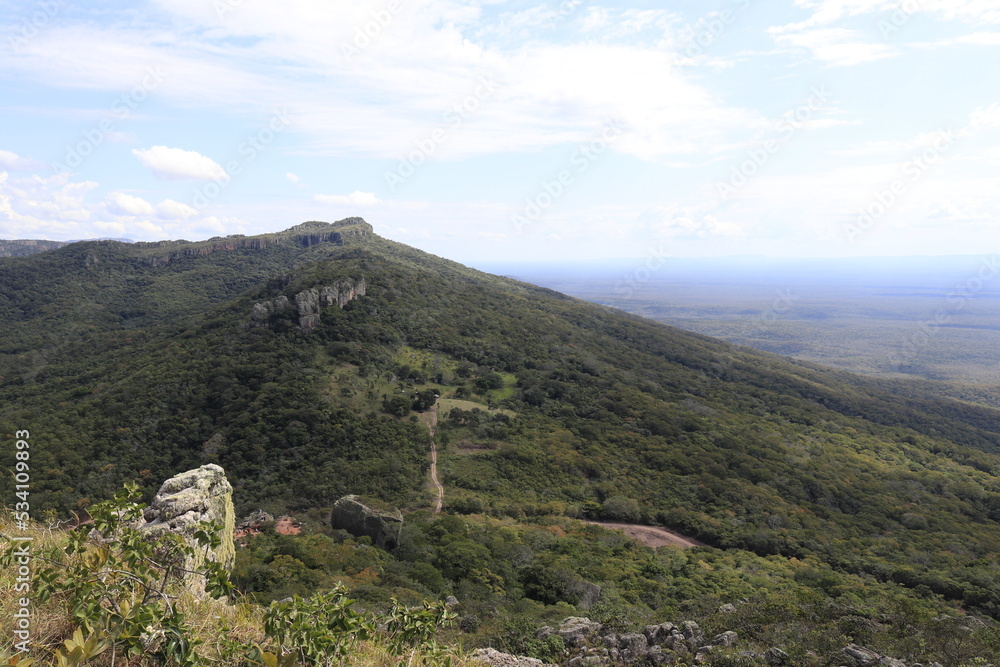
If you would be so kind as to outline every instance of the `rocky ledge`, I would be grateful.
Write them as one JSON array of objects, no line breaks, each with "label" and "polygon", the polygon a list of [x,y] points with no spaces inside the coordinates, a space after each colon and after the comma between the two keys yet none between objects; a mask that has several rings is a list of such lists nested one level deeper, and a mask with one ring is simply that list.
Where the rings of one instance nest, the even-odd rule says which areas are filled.
[{"label": "rocky ledge", "polygon": [[[733,631],[726,631],[708,638],[696,622],[690,621],[646,626],[642,632],[617,633],[608,627],[584,617],[567,617],[555,627],[545,626],[538,631],[537,638],[544,640],[558,636],[566,650],[560,663],[569,667],[639,665],[710,665],[717,657],[728,661],[724,664],[747,664],[791,667],[797,663],[782,649],[774,646],[762,652],[738,649],[739,635]],[[938,663],[907,663],[851,643],[839,653],[842,667],[943,667]],[[537,659],[503,653],[492,648],[476,650],[471,656],[490,667],[555,667]],[[731,662],[735,658],[741,662]]]}]

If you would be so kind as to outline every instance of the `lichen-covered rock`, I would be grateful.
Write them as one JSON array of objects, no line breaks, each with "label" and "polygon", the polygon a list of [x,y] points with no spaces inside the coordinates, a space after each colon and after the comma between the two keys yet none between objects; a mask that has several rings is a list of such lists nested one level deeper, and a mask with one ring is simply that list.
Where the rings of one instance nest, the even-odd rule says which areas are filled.
[{"label": "lichen-covered rock", "polygon": [[667,622],[659,625],[649,625],[645,627],[643,632],[646,637],[649,644],[662,645],[664,641],[671,637],[676,627],[673,623]]},{"label": "lichen-covered rock", "polygon": [[716,646],[731,646],[738,638],[737,632],[732,631],[727,631],[715,636],[710,643]]},{"label": "lichen-covered rock", "polygon": [[[232,488],[222,468],[214,464],[210,464],[179,474],[165,481],[151,503],[143,512],[144,523],[139,526],[139,530],[154,535],[164,532],[171,532],[179,535],[196,547],[196,557],[184,565],[187,570],[197,570],[206,560],[218,562],[227,569],[232,569],[235,559],[234,537],[235,515],[232,500]],[[209,550],[199,547],[194,537],[200,522],[217,522],[221,527],[221,545],[215,550]],[[197,594],[204,593],[204,581],[199,577],[188,577],[188,587]]]},{"label": "lichen-covered rock", "polygon": [[393,512],[378,511],[371,508],[361,502],[359,497],[355,495],[349,495],[341,498],[335,503],[331,515],[331,526],[335,529],[343,529],[357,537],[364,536],[370,537],[375,545],[381,548],[390,549],[395,548],[398,544],[399,536],[403,521],[402,514],[397,510]]},{"label": "lichen-covered rock", "polygon": [[881,657],[878,653],[866,648],[854,644],[850,644],[841,651],[853,667],[871,667],[877,664]]},{"label": "lichen-covered rock", "polygon": [[473,658],[491,667],[555,667],[538,659],[504,653],[492,648],[481,648],[472,653]]},{"label": "lichen-covered rock", "polygon": [[593,637],[597,636],[601,629],[601,624],[582,617],[568,617],[562,621],[556,629],[546,626],[540,629],[538,633],[538,638],[544,638],[557,633],[568,647],[578,647],[584,645]]},{"label": "lichen-covered rock", "polygon": [[692,647],[701,643],[704,638],[704,633],[696,622],[692,621],[685,621],[681,623],[680,629],[684,637],[692,643]]},{"label": "lichen-covered rock", "polygon": [[619,647],[622,660],[627,664],[638,661],[648,653],[648,641],[644,634],[632,633],[619,636]]}]

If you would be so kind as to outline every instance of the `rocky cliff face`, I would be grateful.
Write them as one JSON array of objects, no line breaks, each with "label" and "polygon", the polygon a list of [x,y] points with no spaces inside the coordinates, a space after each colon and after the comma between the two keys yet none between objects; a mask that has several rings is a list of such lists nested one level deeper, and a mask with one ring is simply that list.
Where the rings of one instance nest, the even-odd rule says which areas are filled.
[{"label": "rocky cliff face", "polygon": [[[232,488],[220,466],[213,464],[207,465],[179,474],[165,481],[151,503],[143,512],[144,523],[138,529],[153,534],[164,532],[172,532],[180,535],[197,548],[198,557],[184,565],[187,570],[197,570],[207,559],[218,563],[231,570],[235,561],[234,533],[235,527],[235,516],[232,498]],[[206,552],[197,545],[194,535],[202,521],[215,521],[222,525],[221,544],[217,550]],[[204,582],[199,578],[191,577],[187,583],[188,587],[197,594],[204,594]]]},{"label": "rocky cliff face", "polygon": [[[366,280],[362,277],[358,279],[344,279],[330,285],[305,289],[294,296],[294,307],[297,312],[300,329],[305,332],[312,331],[319,323],[322,308],[336,306],[342,309],[355,298],[366,295]],[[285,312],[293,308],[291,300],[283,295],[274,299],[254,304],[249,317],[248,327],[267,326],[269,320],[273,314]]]},{"label": "rocky cliff face", "polygon": [[350,495],[340,498],[334,505],[331,516],[331,524],[334,529],[342,529],[358,537],[368,535],[376,546],[386,549],[391,549],[398,545],[399,536],[403,521],[402,514],[397,510],[393,512],[377,511],[363,504],[357,495]]},{"label": "rocky cliff face", "polygon": [[[258,251],[275,244],[288,244],[306,247],[327,243],[342,245],[347,237],[366,236],[373,233],[372,226],[361,218],[348,218],[334,223],[310,222],[293,227],[280,234],[269,234],[252,237],[233,235],[224,238],[217,237],[204,242],[194,243],[170,241],[156,242],[136,245],[157,248],[177,248],[174,252],[149,257],[148,261],[155,266],[163,266],[174,260],[186,257],[210,255],[214,253],[245,250]],[[177,247],[180,242],[182,247]]]}]

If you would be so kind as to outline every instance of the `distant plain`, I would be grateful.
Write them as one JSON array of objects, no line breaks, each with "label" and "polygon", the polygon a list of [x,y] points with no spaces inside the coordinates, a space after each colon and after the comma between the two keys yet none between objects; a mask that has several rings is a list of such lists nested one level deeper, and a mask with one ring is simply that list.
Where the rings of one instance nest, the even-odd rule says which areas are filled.
[{"label": "distant plain", "polygon": [[796,260],[755,257],[692,259],[655,258],[597,263],[569,262],[558,264],[491,264],[478,267],[550,288],[567,294],[737,344],[876,377],[921,379],[947,383],[952,395],[995,404],[1000,380],[1000,276],[995,256],[974,256]]}]

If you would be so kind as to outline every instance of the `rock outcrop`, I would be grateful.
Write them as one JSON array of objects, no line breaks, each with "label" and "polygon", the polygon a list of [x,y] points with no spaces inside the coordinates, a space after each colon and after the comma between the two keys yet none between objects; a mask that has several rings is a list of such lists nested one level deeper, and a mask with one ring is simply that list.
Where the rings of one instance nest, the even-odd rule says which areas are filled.
[{"label": "rock outcrop", "polygon": [[349,495],[341,498],[335,503],[331,515],[331,526],[335,529],[343,529],[357,537],[368,536],[376,546],[386,549],[391,549],[398,545],[399,537],[403,521],[402,513],[397,510],[393,512],[375,510],[362,503],[357,495]]},{"label": "rock outcrop", "polygon": [[555,628],[548,626],[542,627],[537,634],[538,639],[547,639],[553,636],[561,637],[570,659],[565,663],[572,667],[618,665],[675,664],[679,660],[702,665],[714,651],[732,646],[738,639],[738,634],[732,631],[723,632],[707,642],[702,630],[697,623],[686,621],[679,624],[667,623],[646,626],[641,633],[635,632],[618,634],[597,622],[582,617],[570,617],[565,619]]},{"label": "rock outcrop", "polygon": [[277,234],[266,234],[252,237],[236,234],[225,237],[216,237],[202,242],[174,241],[163,241],[135,244],[139,247],[174,249],[166,254],[151,254],[146,260],[154,266],[165,266],[172,261],[188,257],[204,256],[219,252],[248,251],[261,251],[273,245],[295,245],[305,247],[326,243],[342,245],[346,237],[365,236],[373,233],[372,226],[361,218],[352,217],[334,223],[312,222],[304,223]]},{"label": "rock outcrop", "polygon": [[511,654],[505,653],[492,648],[483,648],[475,650],[472,654],[472,658],[492,667],[556,667],[549,663],[544,663],[539,659],[521,656],[515,656]]},{"label": "rock outcrop", "polygon": [[331,285],[308,289],[296,294],[295,300],[298,311],[300,329],[307,332],[312,330],[319,323],[321,309],[326,306],[337,306],[342,309],[355,298],[366,294],[366,284],[363,277],[357,280],[342,280]]},{"label": "rock outcrop", "polygon": [[[365,296],[367,287],[365,279],[363,277],[356,279],[344,279],[329,285],[311,288],[301,291],[294,296],[294,308],[297,312],[299,328],[305,332],[312,331],[319,323],[322,308],[336,306],[342,309],[351,301],[360,296]],[[293,308],[291,301],[288,297],[282,295],[270,300],[257,303],[252,307],[247,327],[267,326],[272,315],[288,311]]]},{"label": "rock outcrop", "polygon": [[[214,561],[231,570],[235,560],[234,536],[235,516],[232,500],[232,488],[221,466],[210,464],[179,474],[165,481],[151,503],[143,512],[143,522],[138,529],[153,535],[165,532],[171,532],[180,535],[196,548],[196,556],[184,565],[185,569],[196,570],[206,561]],[[202,521],[217,522],[221,525],[221,545],[215,550],[206,550],[198,545],[194,535]],[[198,594],[204,593],[204,581],[199,577],[188,577],[188,588]]]},{"label": "rock outcrop", "polygon": [[[556,627],[545,626],[539,629],[536,635],[538,639],[547,640],[553,637],[561,638],[568,659],[559,663],[572,667],[609,667],[623,665],[705,665],[722,656],[745,660],[749,664],[764,664],[775,667],[782,667],[797,664],[786,652],[774,646],[761,653],[738,649],[739,634],[733,631],[725,631],[708,639],[697,623],[690,621],[646,626],[641,633],[634,632],[618,634],[611,629],[587,618],[567,617]],[[849,667],[942,667],[939,663],[907,663],[851,643],[840,652],[841,661],[830,663]],[[540,663],[521,663],[512,661],[525,659],[496,652],[498,662],[484,661],[492,665],[535,665]]]}]

